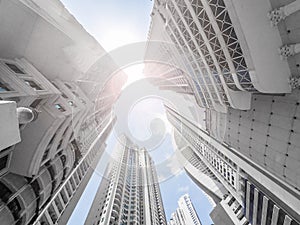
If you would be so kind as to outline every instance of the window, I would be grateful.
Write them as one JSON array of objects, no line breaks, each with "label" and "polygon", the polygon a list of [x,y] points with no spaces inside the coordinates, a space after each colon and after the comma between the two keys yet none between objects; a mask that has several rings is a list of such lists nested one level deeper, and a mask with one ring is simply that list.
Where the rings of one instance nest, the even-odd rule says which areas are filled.
[{"label": "window", "polygon": [[0,80],[0,92],[4,92],[11,91],[13,90],[9,87],[9,85]]},{"label": "window", "polygon": [[270,199],[268,202],[267,213],[266,224],[271,224],[272,220],[273,210],[274,204]]},{"label": "window", "polygon": [[51,205],[48,210],[50,216],[54,224],[55,222],[56,224],[56,222],[58,219],[57,215],[52,205]]},{"label": "window", "polygon": [[16,65],[11,63],[5,63],[12,71],[18,74],[25,74],[25,72]]},{"label": "window", "polygon": [[6,169],[8,159],[8,155],[6,155],[0,158],[0,170],[4,169],[5,167]]},{"label": "window", "polygon": [[30,107],[35,108],[38,106],[43,99],[38,99],[34,100],[31,104]]},{"label": "window", "polygon": [[284,224],[285,216],[286,216],[285,212],[281,209],[279,211],[277,224],[279,225],[283,225]]},{"label": "window", "polygon": [[68,198],[66,197],[65,192],[60,192],[60,194],[64,203],[66,204],[68,202]]},{"label": "window", "polygon": [[12,195],[12,191],[5,185],[1,182],[0,183],[0,197],[3,202],[7,203],[11,195]]},{"label": "window", "polygon": [[66,99],[69,98],[63,93],[62,92],[62,97]]},{"label": "window", "polygon": [[64,166],[65,166],[66,161],[66,157],[67,156],[63,155],[61,156],[61,160]]},{"label": "window", "polygon": [[235,200],[235,198],[233,196],[228,203],[229,206],[231,206]]},{"label": "window", "polygon": [[50,148],[49,146],[45,151],[43,155],[42,160],[43,161],[47,159]]},{"label": "window", "polygon": [[36,195],[39,195],[40,191],[40,187],[37,180],[34,180],[31,184],[32,187]]},{"label": "window", "polygon": [[63,207],[59,199],[58,198],[57,196],[54,200],[55,203],[60,213],[63,211]]},{"label": "window", "polygon": [[71,85],[70,85],[67,83],[65,83],[65,87],[66,86],[70,89],[72,89]]},{"label": "window", "polygon": [[79,96],[76,92],[72,91],[72,92],[75,96],[79,98]]},{"label": "window", "polygon": [[38,84],[31,80],[24,80],[25,83],[33,89],[36,90],[43,90]]},{"label": "window", "polygon": [[18,220],[19,218],[21,209],[22,209],[19,203],[16,198],[14,199],[7,204],[9,205],[7,205],[10,210],[12,213],[15,220]]},{"label": "window", "polygon": [[55,104],[55,108],[62,112],[63,112],[67,111],[59,104]]}]

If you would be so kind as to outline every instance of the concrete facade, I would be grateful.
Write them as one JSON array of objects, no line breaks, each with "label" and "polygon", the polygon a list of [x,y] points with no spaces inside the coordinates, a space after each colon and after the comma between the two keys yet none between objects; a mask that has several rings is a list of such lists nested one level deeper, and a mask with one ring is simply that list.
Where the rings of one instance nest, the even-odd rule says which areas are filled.
[{"label": "concrete facade", "polygon": [[[178,132],[180,132],[181,138],[185,140],[191,148],[195,154],[199,157],[198,161],[203,162],[209,169],[227,191],[223,196],[223,200],[219,202],[234,224],[267,224],[272,220],[275,224],[283,222],[286,224],[299,224],[299,198],[296,190],[291,187],[287,182],[280,181],[275,173],[270,173],[258,164],[246,157],[238,150],[219,141],[197,126],[191,121],[171,108],[166,106],[168,118]],[[186,168],[191,165],[195,165],[190,158],[189,163],[182,165]],[[204,186],[204,180],[199,179],[200,187]],[[203,189],[209,195],[212,197],[209,191]]]},{"label": "concrete facade", "polygon": [[[205,117],[205,123],[201,125],[166,105],[168,117],[175,129],[174,140],[177,155],[186,172],[217,205],[211,215],[218,225],[223,217],[227,224],[272,224],[296,225],[300,223],[300,151],[299,136],[300,132],[299,113],[300,61],[299,0],[259,0],[249,1],[227,0],[155,0],[145,57],[146,64],[144,73],[148,76],[156,76],[153,83],[163,89],[194,96]],[[92,173],[92,169],[103,153],[106,139],[116,120],[111,110],[126,80],[122,73],[109,81],[110,76],[119,70],[112,59],[97,42],[64,7],[59,0],[0,0],[0,224],[52,224],[65,224],[81,195]],[[135,155],[136,168],[120,167],[107,175],[116,174],[117,169],[131,172],[130,184],[137,182],[135,178],[141,178],[140,195],[144,197],[138,200],[135,194],[133,214],[119,213],[127,207],[122,198],[109,198],[110,210],[98,215],[94,204],[91,210],[91,216],[97,214],[97,219],[89,217],[86,223],[94,222],[101,223],[133,220],[137,225],[141,220],[148,224],[166,224],[164,212],[154,167],[151,159],[143,150],[141,156],[129,148],[127,156]],[[104,197],[102,189],[111,183],[104,181],[94,203]],[[112,185],[116,197],[121,179],[119,178]],[[149,166],[140,170],[138,163]],[[150,179],[151,185],[145,186],[146,179]],[[154,58],[160,63],[150,63]],[[145,208],[146,203],[152,207]]]},{"label": "concrete facade", "polygon": [[[159,54],[160,64],[169,63],[168,70],[180,68],[192,92],[187,94],[193,94],[199,106],[205,109],[205,124],[200,126],[195,119],[187,117],[180,112],[166,106],[167,115],[175,130],[173,143],[177,148],[176,153],[188,175],[211,197],[218,207],[212,214],[217,221],[217,210],[227,216],[233,224],[299,224],[299,148],[298,144],[299,134],[298,130],[299,80],[299,18],[300,1],[257,1],[251,2],[228,0],[180,0],[170,1],[156,0],[154,4],[145,60],[150,59],[155,54]],[[161,78],[167,81],[171,79],[177,80],[176,72],[165,79],[166,68],[148,66],[147,71],[158,71]],[[165,89],[180,92],[176,88],[165,86]],[[158,86],[164,86],[163,82],[158,82]]]},{"label": "concrete facade", "polygon": [[[290,45],[291,40],[286,39],[286,35],[291,35],[295,43],[299,42],[299,36],[294,25],[289,21],[295,22],[298,17],[297,10],[297,3],[289,4],[272,1],[249,3],[227,0],[195,0],[190,2],[185,0],[169,1],[156,0],[151,14],[152,20],[148,36],[149,43],[145,57],[145,61],[152,58],[154,54],[159,54],[158,58],[163,63],[169,64],[171,68],[180,68],[187,80],[186,84],[192,89],[199,105],[220,112],[227,112],[228,107],[241,110],[250,109],[251,101],[251,93],[290,93],[293,86],[289,80],[297,79],[298,73],[295,69],[296,65],[294,60],[298,57],[296,45]],[[272,27],[268,15],[274,6],[282,5],[294,12],[281,19],[277,27]],[[278,52],[280,46],[291,46],[293,54],[288,55],[284,61]],[[150,65],[147,69],[150,73],[154,70],[163,77],[167,70],[163,67],[154,69]],[[290,28],[283,29],[283,25],[288,20]],[[174,80],[177,73],[173,73]],[[175,88],[169,87],[170,91]],[[251,12],[256,12],[254,16]]]},{"label": "concrete facade", "polygon": [[[18,60],[2,60],[1,68],[10,76],[1,76],[7,89],[3,88],[0,94],[2,99],[1,103],[5,110],[13,110],[10,115],[11,121],[6,121],[12,125],[17,122],[17,128],[11,137],[22,137],[16,141],[8,139],[10,145],[1,151],[1,176],[0,178],[2,215],[4,224],[52,224],[56,223],[65,224],[84,189],[93,170],[91,166],[97,163],[105,147],[105,140],[110,131],[115,120],[110,114],[110,109],[108,105],[104,108],[98,110],[97,114],[93,113],[94,108],[90,100],[75,82],[68,82],[57,79],[50,81],[35,69],[25,58]],[[26,117],[22,116],[26,108],[35,115],[26,123],[20,123],[26,121]],[[77,198],[73,198],[73,192],[78,189],[82,191],[76,191]],[[61,191],[69,184],[67,193]],[[19,115],[20,107],[23,111]],[[97,144],[93,143],[97,139]]]},{"label": "concrete facade", "polygon": [[[106,146],[105,141],[113,126],[116,119],[111,113],[112,106],[126,80],[121,74],[118,80],[108,81],[109,76],[116,71],[117,66],[93,37],[87,33],[74,17],[66,10],[60,1],[36,1],[32,0],[10,1],[0,1],[0,73],[0,105],[1,115],[0,138],[1,142],[0,153],[0,212],[1,224],[9,225],[14,224],[66,224]],[[98,76],[99,82],[95,81]],[[105,61],[104,65],[101,59]]]}]

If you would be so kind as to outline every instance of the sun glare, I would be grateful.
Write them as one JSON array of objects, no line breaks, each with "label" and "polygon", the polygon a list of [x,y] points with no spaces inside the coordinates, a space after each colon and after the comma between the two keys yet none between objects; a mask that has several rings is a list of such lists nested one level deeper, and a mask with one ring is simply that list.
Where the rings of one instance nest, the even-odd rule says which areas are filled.
[{"label": "sun glare", "polygon": [[101,41],[102,46],[108,51],[110,51],[122,46],[139,41],[139,38],[137,34],[129,29],[123,29],[117,28],[119,29],[111,29],[108,31],[106,33],[103,37]]},{"label": "sun glare", "polygon": [[130,65],[130,66],[123,69],[124,73],[128,76],[126,84],[123,87],[123,89],[129,85],[133,83],[138,80],[145,78],[144,77],[143,68],[144,70],[144,65],[143,63],[141,64]]}]

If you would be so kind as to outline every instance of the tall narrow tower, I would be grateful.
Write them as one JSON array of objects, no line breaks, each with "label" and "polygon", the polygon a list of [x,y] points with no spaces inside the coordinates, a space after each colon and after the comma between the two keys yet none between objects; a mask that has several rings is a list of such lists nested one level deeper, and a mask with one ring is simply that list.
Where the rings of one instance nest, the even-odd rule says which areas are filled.
[{"label": "tall narrow tower", "polygon": [[202,225],[200,220],[194,207],[190,198],[188,194],[185,194],[179,198],[178,203],[179,206],[174,213],[173,212],[169,223],[167,224],[170,225]]},{"label": "tall narrow tower", "polygon": [[85,223],[86,225],[99,224],[101,225],[106,224],[131,224],[162,225],[166,225],[166,220],[163,205],[154,164],[146,149],[140,149],[133,144],[127,137],[122,136],[119,143],[115,146],[114,153],[116,156],[109,164],[106,169],[104,176],[101,182]]}]

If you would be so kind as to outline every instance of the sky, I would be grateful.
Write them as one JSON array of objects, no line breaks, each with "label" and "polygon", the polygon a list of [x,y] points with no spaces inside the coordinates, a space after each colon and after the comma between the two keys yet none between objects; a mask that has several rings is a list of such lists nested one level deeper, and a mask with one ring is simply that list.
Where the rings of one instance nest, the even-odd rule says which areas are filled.
[{"label": "sky", "polygon": [[95,37],[106,51],[109,51],[127,44],[146,40],[147,35],[150,22],[150,13],[152,9],[153,2],[149,0],[76,0],[62,0],[62,1],[66,7],[75,17],[91,35]]},{"label": "sky", "polygon": [[[128,129],[134,138],[139,141],[139,145],[146,142],[159,126],[159,130],[164,129],[164,134],[158,145],[150,147],[150,155],[158,166],[158,173],[163,201],[167,219],[169,220],[171,213],[175,211],[178,206],[177,201],[183,194],[188,193],[191,197],[193,203],[203,225],[208,225],[212,224],[209,214],[212,209],[212,207],[203,193],[186,174],[183,169],[179,168],[174,169],[174,152],[171,141],[171,126],[167,121],[162,105],[162,100],[155,98],[153,99],[149,98],[134,103],[128,112]],[[102,45],[106,51],[110,51],[125,45],[136,42],[146,41],[151,17],[150,14],[152,9],[153,1],[145,0],[62,0],[66,7],[92,36]],[[107,141],[108,145],[103,157],[102,157],[68,223],[68,225],[75,225],[84,224],[85,219],[98,187],[101,181],[101,176],[106,164],[110,152],[113,148],[116,142],[116,133],[112,133]],[[130,85],[141,78],[142,65],[136,65],[125,69],[129,76],[124,92],[130,89]],[[170,169],[165,175],[164,173],[166,169]],[[166,167],[171,164],[170,168]]]},{"label": "sky", "polygon": [[[160,188],[162,196],[165,211],[168,222],[172,212],[174,212],[178,206],[177,202],[181,196],[187,193],[189,194],[193,204],[201,221],[202,225],[209,225],[213,224],[208,214],[212,211],[212,207],[206,197],[196,184],[187,176],[182,169],[181,172],[176,174],[168,179],[160,182]],[[83,224],[87,216],[94,197],[101,181],[104,169],[107,164],[111,152],[115,145],[117,141],[116,137],[113,132],[109,137],[107,141],[107,148],[103,156],[99,162],[86,188],[73,212],[73,213],[68,222],[68,225],[78,225]],[[160,156],[149,153],[154,160]],[[164,142],[159,150],[163,151],[165,146]],[[167,143],[171,141],[167,138],[165,142]]]}]

